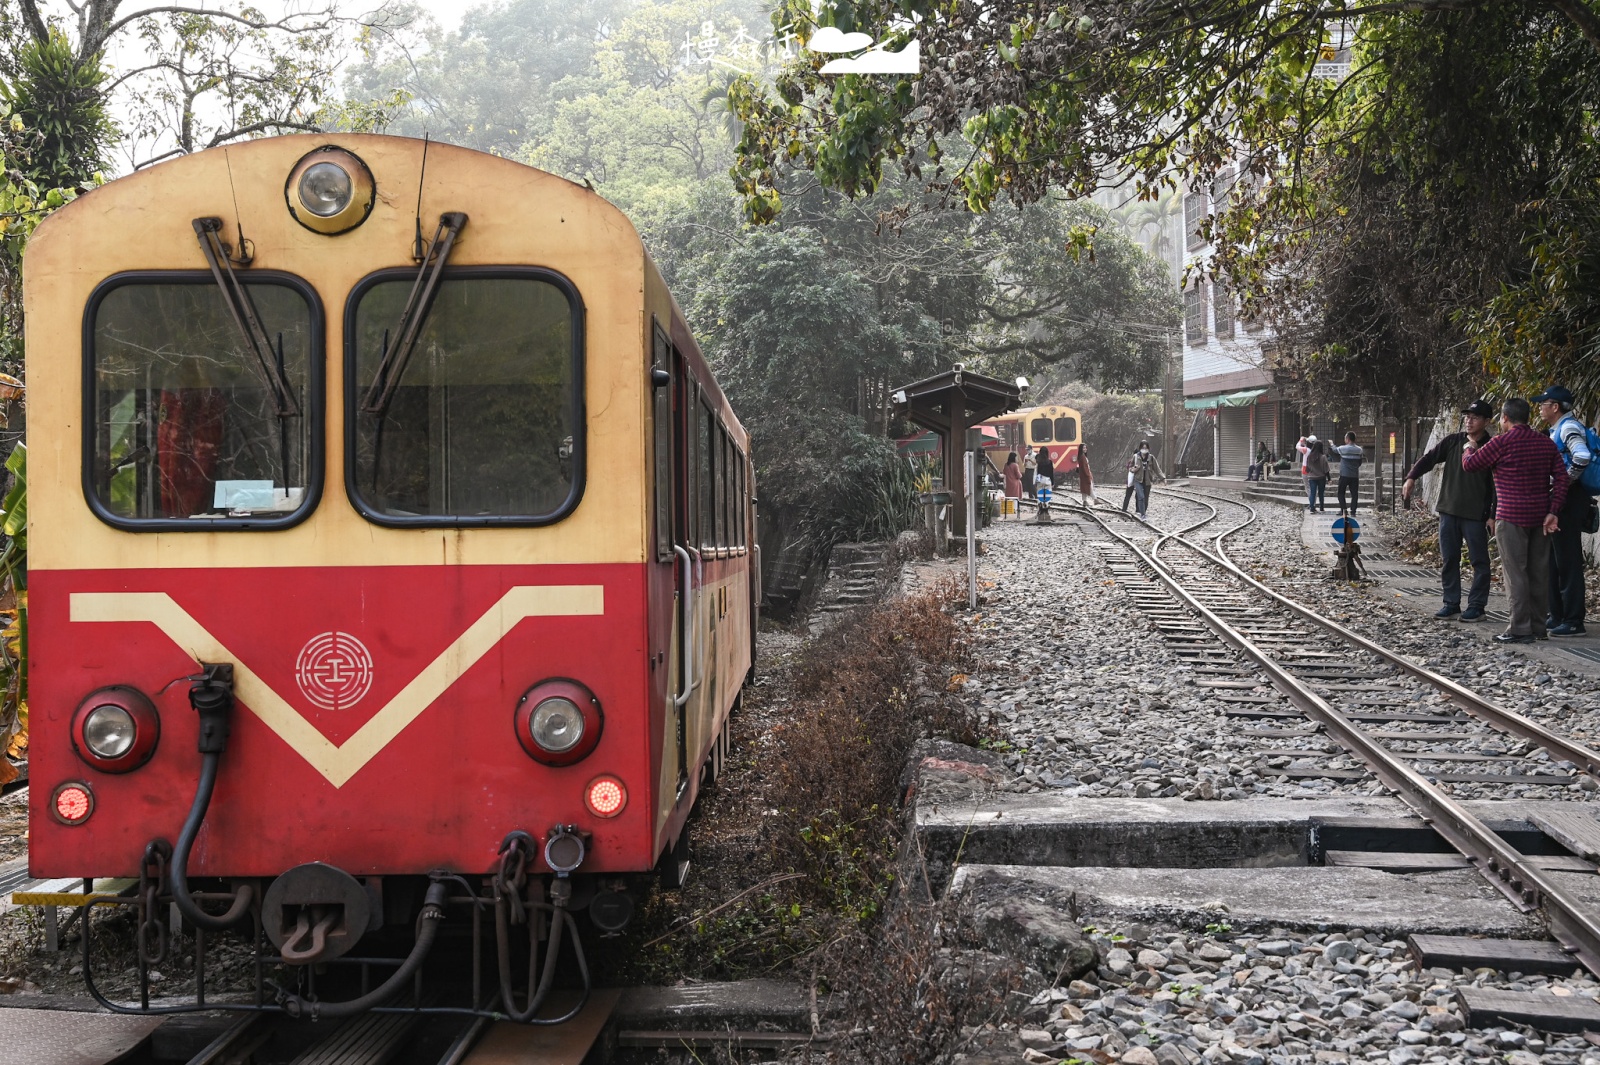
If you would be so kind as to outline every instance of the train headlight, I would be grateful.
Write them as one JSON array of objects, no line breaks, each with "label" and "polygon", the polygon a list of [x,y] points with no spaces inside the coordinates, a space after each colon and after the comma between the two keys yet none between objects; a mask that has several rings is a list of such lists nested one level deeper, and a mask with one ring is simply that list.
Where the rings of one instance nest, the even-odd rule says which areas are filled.
[{"label": "train headlight", "polygon": [[371,212],[375,201],[375,183],[371,171],[359,157],[341,148],[329,145],[314,150],[301,158],[291,170],[285,185],[285,197],[291,215],[304,227],[325,235],[334,235],[348,231],[362,224]]},{"label": "train headlight", "polygon": [[580,743],[585,729],[581,711],[571,700],[561,697],[553,697],[544,700],[535,707],[530,718],[530,734],[535,744],[545,751],[554,754],[564,754]]},{"label": "train headlight", "polygon": [[322,162],[311,166],[301,175],[297,189],[301,205],[313,214],[324,219],[335,216],[349,206],[353,192],[353,184],[348,172],[334,163]]},{"label": "train headlight", "polygon": [[541,682],[528,690],[518,702],[514,716],[514,725],[518,740],[527,754],[541,763],[552,766],[571,765],[588,756],[598,744],[603,727],[603,716],[597,699],[587,688],[577,682],[565,679],[554,679]]},{"label": "train headlight", "polygon": [[160,721],[152,700],[136,689],[123,684],[94,691],[81,702],[72,717],[70,733],[73,745],[79,757],[96,769],[110,773],[122,773],[135,770],[147,762],[156,749],[160,734]]},{"label": "train headlight", "polygon": [[126,754],[133,746],[136,736],[135,724],[131,715],[123,707],[112,704],[103,704],[93,708],[85,718],[84,727],[85,746],[96,755],[104,759],[114,760]]}]

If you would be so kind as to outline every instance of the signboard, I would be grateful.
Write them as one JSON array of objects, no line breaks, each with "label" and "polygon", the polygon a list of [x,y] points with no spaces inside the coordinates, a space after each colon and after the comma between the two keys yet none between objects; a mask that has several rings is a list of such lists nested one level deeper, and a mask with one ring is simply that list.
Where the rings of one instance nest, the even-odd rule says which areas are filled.
[{"label": "signboard", "polygon": [[1335,542],[1341,545],[1358,540],[1360,535],[1360,526],[1358,521],[1353,517],[1342,516],[1335,519],[1332,524],[1332,534]]}]

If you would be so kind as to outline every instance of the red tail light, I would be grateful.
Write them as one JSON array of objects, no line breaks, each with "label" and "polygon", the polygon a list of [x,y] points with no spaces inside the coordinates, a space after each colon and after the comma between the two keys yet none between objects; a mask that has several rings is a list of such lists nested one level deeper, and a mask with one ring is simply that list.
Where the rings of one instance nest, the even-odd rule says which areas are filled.
[{"label": "red tail light", "polygon": [[58,785],[51,798],[51,809],[57,820],[66,825],[77,825],[87,820],[94,810],[94,799],[92,791],[86,783],[71,781]]},{"label": "red tail light", "polygon": [[606,775],[593,779],[585,789],[584,797],[586,805],[591,812],[597,816],[607,818],[617,816],[624,808],[627,801],[626,788],[620,780],[612,776]]}]

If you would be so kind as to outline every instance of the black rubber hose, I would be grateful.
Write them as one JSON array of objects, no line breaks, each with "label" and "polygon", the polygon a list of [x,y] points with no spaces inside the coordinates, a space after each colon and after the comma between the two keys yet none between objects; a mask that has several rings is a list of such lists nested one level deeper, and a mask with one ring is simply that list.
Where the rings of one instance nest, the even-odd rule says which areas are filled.
[{"label": "black rubber hose", "polygon": [[[530,944],[528,1003],[521,1011],[516,1008],[510,981],[509,935],[504,899],[496,899],[496,927],[499,975],[501,984],[502,1005],[508,1018],[519,1023],[538,1025],[554,1025],[564,1023],[577,1016],[587,1003],[591,992],[591,980],[585,955],[574,918],[564,907],[538,906],[550,914],[551,922],[543,973],[536,989],[533,982],[537,963],[537,925],[533,914],[529,914]],[[553,984],[557,959],[563,937],[563,930],[570,930],[575,955],[582,976],[583,990],[579,1002],[564,1015],[553,1018],[539,1018],[534,1016],[544,1004]]]},{"label": "black rubber hose", "polygon": [[221,931],[236,923],[249,912],[254,892],[253,885],[244,884],[237,889],[233,903],[223,915],[211,915],[201,909],[188,890],[187,864],[192,847],[209,806],[217,778],[220,753],[204,753],[202,757],[202,769],[194,800],[173,852],[169,868],[169,890],[180,912],[187,921],[199,928],[211,931]]},{"label": "black rubber hose", "polygon": [[379,987],[357,999],[331,1003],[309,1000],[296,995],[286,995],[280,1004],[290,1017],[310,1016],[312,1020],[345,1018],[364,1012],[381,1004],[406,986],[427,957],[435,939],[442,919],[446,888],[442,882],[434,881],[429,888],[422,911],[416,940],[410,953],[396,971]]}]

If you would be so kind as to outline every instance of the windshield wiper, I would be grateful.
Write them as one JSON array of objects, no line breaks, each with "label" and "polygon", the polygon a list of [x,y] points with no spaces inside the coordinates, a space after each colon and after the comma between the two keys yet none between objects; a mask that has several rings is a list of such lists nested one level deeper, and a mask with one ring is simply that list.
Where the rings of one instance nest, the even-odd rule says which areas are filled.
[{"label": "windshield wiper", "polygon": [[230,313],[248,348],[255,355],[257,367],[273,395],[278,418],[296,417],[301,414],[299,404],[261,324],[245,287],[233,270],[227,247],[221,240],[222,219],[214,217],[195,218],[192,223],[211,271]]},{"label": "windshield wiper", "polygon": [[441,278],[442,272],[454,243],[469,218],[464,212],[446,212],[441,215],[435,235],[422,262],[396,329],[397,341],[384,350],[361,406],[363,412],[382,416],[387,410],[415,347],[422,325],[426,318]]}]

